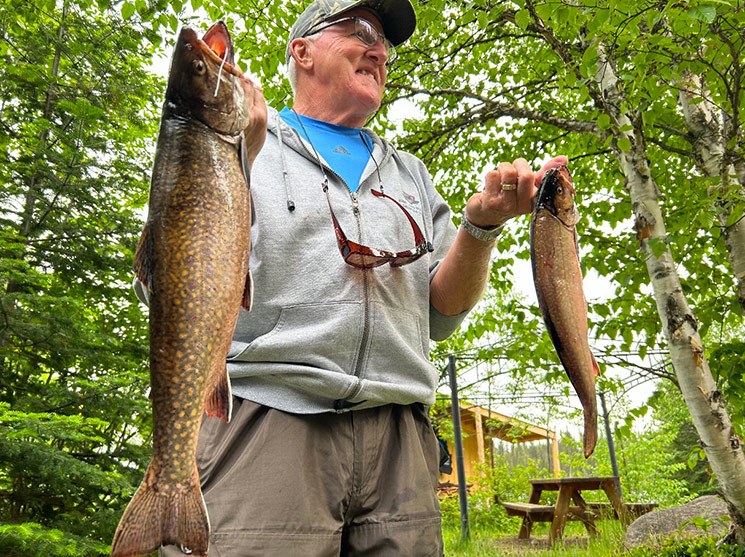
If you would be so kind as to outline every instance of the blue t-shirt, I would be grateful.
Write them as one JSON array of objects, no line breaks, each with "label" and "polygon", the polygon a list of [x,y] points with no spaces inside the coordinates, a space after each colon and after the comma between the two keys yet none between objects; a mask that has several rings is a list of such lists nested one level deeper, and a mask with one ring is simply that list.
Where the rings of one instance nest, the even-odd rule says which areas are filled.
[{"label": "blue t-shirt", "polygon": [[[286,107],[279,113],[283,120],[297,131],[302,139],[308,140],[310,135],[310,142],[319,154],[344,181],[353,193],[358,189],[362,174],[370,158],[373,147],[372,140],[360,129],[341,126],[299,115]],[[303,127],[298,121],[298,115],[302,120]]]}]

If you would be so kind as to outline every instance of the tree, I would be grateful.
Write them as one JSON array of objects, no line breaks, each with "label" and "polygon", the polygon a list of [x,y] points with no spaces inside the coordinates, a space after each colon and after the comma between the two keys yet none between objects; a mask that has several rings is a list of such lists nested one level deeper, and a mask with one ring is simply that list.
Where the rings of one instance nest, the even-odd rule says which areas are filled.
[{"label": "tree", "polygon": [[162,84],[145,70],[157,38],[141,26],[126,24],[107,2],[3,0],[0,6],[0,89],[0,140],[2,144],[0,171],[0,493],[0,543],[5,554],[30,554],[18,549],[19,540],[32,539],[43,555],[52,555],[63,547],[77,556],[104,552],[129,494],[141,477],[139,470],[147,461],[150,422],[147,392],[146,314],[136,304],[130,290],[132,253],[139,234],[149,175],[149,153],[157,124],[156,98],[161,96]]}]

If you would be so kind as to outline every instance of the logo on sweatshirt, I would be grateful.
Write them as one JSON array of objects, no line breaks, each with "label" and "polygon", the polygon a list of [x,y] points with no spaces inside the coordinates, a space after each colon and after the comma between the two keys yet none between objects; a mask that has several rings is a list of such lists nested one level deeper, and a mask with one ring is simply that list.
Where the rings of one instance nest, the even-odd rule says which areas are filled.
[{"label": "logo on sweatshirt", "polygon": [[401,193],[402,197],[400,197],[398,201],[403,205],[407,206],[408,210],[417,213],[421,213],[420,201],[413,195],[407,192],[403,191]]},{"label": "logo on sweatshirt", "polygon": [[419,202],[414,196],[406,192],[403,192],[403,196],[405,201],[411,205],[417,205]]},{"label": "logo on sweatshirt", "polygon": [[351,153],[342,145],[339,146],[333,150],[333,152],[339,154],[350,155]]}]

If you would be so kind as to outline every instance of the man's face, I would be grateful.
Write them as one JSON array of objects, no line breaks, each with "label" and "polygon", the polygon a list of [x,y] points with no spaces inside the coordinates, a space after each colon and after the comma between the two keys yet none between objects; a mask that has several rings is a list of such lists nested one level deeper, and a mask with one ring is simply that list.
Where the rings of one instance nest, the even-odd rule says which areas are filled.
[{"label": "man's face", "polygon": [[[328,93],[325,100],[342,113],[349,111],[365,114],[365,119],[374,113],[380,106],[387,76],[386,65],[387,57],[386,50],[381,40],[369,47],[354,35],[355,21],[345,21],[324,30],[313,45],[313,56],[314,68],[323,90]],[[353,9],[334,19],[340,19],[356,16],[366,19],[382,34],[382,26],[378,18],[366,9]]]}]

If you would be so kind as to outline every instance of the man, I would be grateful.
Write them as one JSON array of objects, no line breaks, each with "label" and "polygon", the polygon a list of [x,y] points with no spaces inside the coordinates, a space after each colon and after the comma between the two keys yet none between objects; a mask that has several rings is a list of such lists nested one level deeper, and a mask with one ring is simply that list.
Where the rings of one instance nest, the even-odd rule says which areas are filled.
[{"label": "man", "polygon": [[[487,280],[491,250],[502,225],[511,217],[529,212],[537,178],[524,159],[502,164],[487,176],[485,190],[469,198],[462,227],[456,231],[447,205],[436,191],[422,162],[362,127],[380,106],[388,69],[396,48],[415,31],[415,14],[409,0],[316,0],[301,14],[290,32],[286,52],[295,94],[292,109],[269,110],[267,139],[251,171],[253,211],[251,266],[255,287],[253,310],[240,315],[227,361],[235,401],[230,424],[209,418],[202,423],[198,452],[199,471],[212,528],[211,557],[376,555],[421,556],[442,555],[439,506],[436,494],[439,449],[426,408],[434,402],[438,373],[428,360],[428,339],[446,339],[481,296]],[[176,548],[167,548],[162,555],[180,555]],[[559,157],[551,165],[567,162]]]}]

